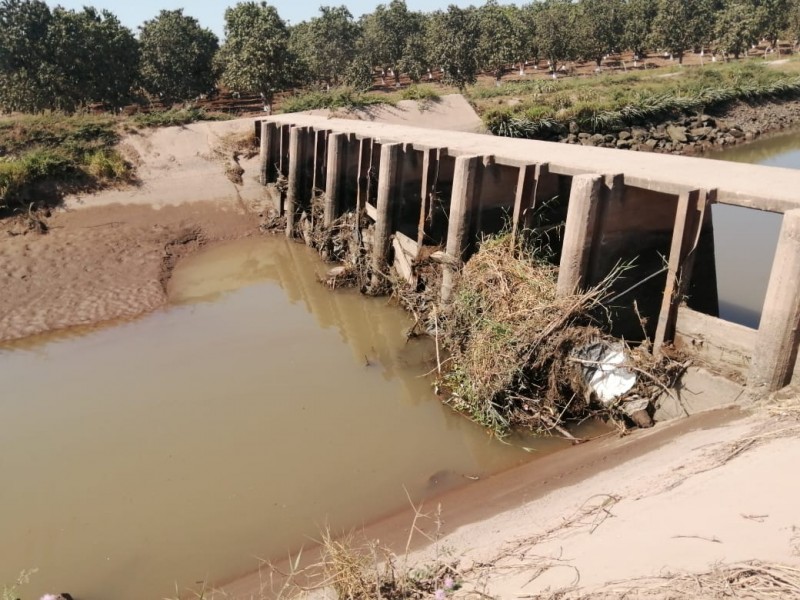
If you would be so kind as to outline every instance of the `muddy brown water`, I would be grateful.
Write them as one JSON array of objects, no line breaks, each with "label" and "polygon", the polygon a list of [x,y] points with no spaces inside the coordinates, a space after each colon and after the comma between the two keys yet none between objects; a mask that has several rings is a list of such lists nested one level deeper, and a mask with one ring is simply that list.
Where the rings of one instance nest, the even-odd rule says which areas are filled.
[{"label": "muddy brown water", "polygon": [[20,589],[23,600],[65,590],[82,599],[162,599],[204,581],[222,581],[257,568],[259,558],[275,558],[309,543],[326,523],[339,529],[359,526],[407,506],[406,490],[415,500],[487,476],[565,447],[558,439],[512,439],[504,445],[438,402],[425,375],[435,364],[435,351],[429,340],[406,340],[409,318],[385,299],[370,299],[349,291],[331,292],[316,280],[324,267],[308,248],[279,239],[260,238],[225,244],[191,257],[175,271],[170,292],[174,305],[140,320],[105,328],[42,337],[0,349],[0,413],[3,447],[0,457],[0,584],[13,581],[22,569],[39,568],[30,585]]},{"label": "muddy brown water", "polygon": [[[721,317],[756,329],[759,323],[783,215],[732,206],[714,205],[712,209],[714,224],[717,274]],[[709,158],[784,168],[800,169],[800,132],[796,131],[762,139],[746,145],[710,155]]]},{"label": "muddy brown water", "polygon": [[[12,582],[23,569],[39,568],[20,593],[24,600],[52,591],[68,591],[83,599],[160,599],[207,581],[224,581],[258,567],[258,558],[277,557],[311,542],[326,523],[336,528],[357,527],[407,506],[406,491],[417,500],[512,467],[566,446],[556,439],[514,438],[504,445],[439,403],[424,375],[435,365],[434,350],[426,340],[405,340],[408,318],[384,299],[371,299],[349,292],[326,290],[316,279],[324,267],[307,248],[278,239],[257,239],[224,244],[197,255],[178,266],[172,281],[172,306],[145,318],[118,326],[53,334],[0,348],[0,420],[3,430],[0,458],[0,584]],[[780,215],[717,205],[713,208],[722,317],[755,327],[758,323],[780,224]],[[800,169],[800,134],[792,133],[727,151],[712,158]]]}]

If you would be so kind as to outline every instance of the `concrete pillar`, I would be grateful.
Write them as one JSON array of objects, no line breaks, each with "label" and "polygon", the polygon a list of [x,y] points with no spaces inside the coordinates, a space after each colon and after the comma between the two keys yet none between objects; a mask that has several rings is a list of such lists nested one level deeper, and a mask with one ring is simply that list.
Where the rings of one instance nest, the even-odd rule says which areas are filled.
[{"label": "concrete pillar", "polygon": [[300,197],[301,179],[303,176],[302,170],[304,166],[304,149],[302,145],[305,130],[293,126],[290,131],[289,142],[289,153],[288,176],[287,191],[285,208],[286,220],[286,233],[287,237],[293,237],[294,233],[297,208],[299,205]]},{"label": "concrete pillar", "polygon": [[587,174],[573,177],[569,201],[557,286],[557,296],[564,296],[576,293],[585,284],[599,207],[601,203],[603,176],[594,174]]},{"label": "concrete pillar", "polygon": [[269,181],[274,162],[273,149],[276,143],[276,138],[279,134],[276,124],[268,121],[261,121],[260,148],[260,181],[262,185],[266,185]]},{"label": "concrete pillar", "polygon": [[760,391],[767,393],[777,390],[790,382],[797,354],[798,336],[800,325],[800,209],[785,212],[771,273],[749,374],[748,385]]},{"label": "concrete pillar", "polygon": [[331,133],[328,137],[326,183],[323,224],[326,228],[331,226],[339,215],[340,193],[343,184],[342,179],[345,174],[345,153],[346,133]]},{"label": "concrete pillar", "polygon": [[456,158],[446,246],[446,253],[448,257],[448,264],[443,264],[443,275],[441,293],[441,301],[445,303],[450,301],[456,277],[470,243],[471,223],[473,217],[475,198],[475,194],[477,187],[481,158],[476,156],[464,156]]},{"label": "concrete pillar", "polygon": [[380,166],[378,179],[377,206],[376,222],[374,232],[372,262],[372,286],[375,287],[381,284],[381,277],[379,273],[386,271],[390,237],[393,231],[392,222],[392,205],[398,193],[398,174],[401,164],[402,144],[393,143],[381,145]]}]

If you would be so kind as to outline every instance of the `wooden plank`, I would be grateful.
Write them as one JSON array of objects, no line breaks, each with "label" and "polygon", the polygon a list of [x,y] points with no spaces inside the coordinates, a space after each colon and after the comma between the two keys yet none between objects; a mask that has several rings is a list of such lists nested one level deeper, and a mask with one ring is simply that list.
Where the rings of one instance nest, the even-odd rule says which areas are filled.
[{"label": "wooden plank", "polygon": [[564,233],[564,238],[559,269],[556,294],[561,297],[568,296],[581,290],[586,282],[586,277],[597,227],[597,219],[601,202],[601,190],[603,177],[597,174],[577,176],[573,178]]},{"label": "wooden plank", "polygon": [[359,215],[363,213],[367,202],[368,186],[372,155],[372,139],[368,138],[361,138],[359,142],[358,158],[357,193],[356,203],[357,211]]},{"label": "wooden plank", "polygon": [[377,210],[376,206],[368,202],[365,205],[365,211],[368,217],[370,217],[373,221],[377,220]]},{"label": "wooden plank", "polygon": [[691,277],[691,270],[693,259],[690,255],[697,246],[701,229],[708,196],[706,192],[701,190],[693,190],[679,195],[667,272],[667,278],[653,344],[654,353],[658,355],[664,343],[673,341],[677,309],[682,300]]},{"label": "wooden plank", "polygon": [[438,168],[438,151],[434,149],[427,149],[423,151],[423,159],[421,189],[421,203],[418,230],[418,241],[420,244],[424,243],[427,222],[432,200],[434,183],[436,179],[436,172]]}]

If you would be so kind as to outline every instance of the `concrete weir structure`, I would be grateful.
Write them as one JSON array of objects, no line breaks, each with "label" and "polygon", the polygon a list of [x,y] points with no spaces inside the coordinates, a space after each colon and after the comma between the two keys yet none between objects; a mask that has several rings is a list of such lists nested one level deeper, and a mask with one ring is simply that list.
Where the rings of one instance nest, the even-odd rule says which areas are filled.
[{"label": "concrete weir structure", "polygon": [[[442,300],[446,302],[452,292],[453,276],[476,249],[480,236],[511,228],[514,236],[534,227],[563,232],[550,240],[560,264],[558,290],[563,295],[598,282],[620,263],[633,263],[618,283],[613,313],[614,333],[633,340],[648,335],[657,353],[671,343],[700,363],[762,395],[790,383],[797,366],[797,349],[800,338],[800,171],[675,156],[633,152],[340,119],[288,114],[255,122],[261,150],[261,183],[274,186],[276,207],[286,218],[288,235],[294,235],[299,214],[309,209],[314,196],[323,198],[323,224],[330,227],[341,214],[352,210],[373,220],[373,271],[382,271],[393,263],[399,274],[413,281],[414,263],[421,254],[443,249]],[[711,209],[713,202],[785,214],[760,327],[756,330],[719,319]]]}]

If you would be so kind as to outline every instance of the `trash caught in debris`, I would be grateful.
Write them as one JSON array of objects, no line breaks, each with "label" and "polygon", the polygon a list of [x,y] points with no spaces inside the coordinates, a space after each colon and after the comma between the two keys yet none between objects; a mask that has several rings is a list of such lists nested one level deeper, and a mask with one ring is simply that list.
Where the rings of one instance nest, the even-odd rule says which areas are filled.
[{"label": "trash caught in debris", "polygon": [[579,349],[574,352],[574,359],[581,364],[584,380],[587,386],[601,403],[608,406],[633,388],[637,379],[635,373],[625,367],[626,359],[625,345],[620,342],[611,343],[603,340],[594,342]]}]

